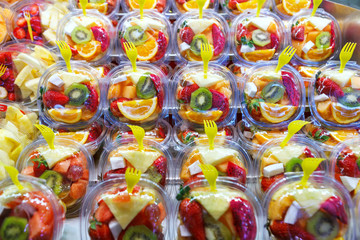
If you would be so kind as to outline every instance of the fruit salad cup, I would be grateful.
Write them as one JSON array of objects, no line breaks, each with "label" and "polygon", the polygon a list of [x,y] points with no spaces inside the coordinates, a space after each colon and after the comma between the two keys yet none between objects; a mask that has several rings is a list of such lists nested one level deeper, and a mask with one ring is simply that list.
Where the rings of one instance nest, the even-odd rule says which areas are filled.
[{"label": "fruit salad cup", "polygon": [[199,19],[199,14],[195,12],[190,12],[183,15],[176,21],[173,36],[176,36],[176,40],[174,39],[175,46],[174,47],[178,57],[186,61],[202,61],[201,56],[201,45],[207,43],[213,45],[213,57],[209,60],[221,62],[228,57],[229,45],[227,39],[226,39],[229,33],[229,29],[228,24],[223,17],[216,13],[211,11],[204,11],[203,19]]},{"label": "fruit salad cup", "polygon": [[138,11],[127,15],[119,24],[117,30],[119,38],[118,43],[118,50],[121,60],[128,60],[124,46],[124,43],[128,42],[128,43],[132,42],[135,46],[137,50],[137,60],[140,61],[156,62],[161,60],[162,61],[166,59],[169,53],[171,36],[170,23],[164,16],[158,13],[150,11],[144,11],[144,16],[142,20]]},{"label": "fruit salad cup", "polygon": [[[199,8],[196,0],[172,0],[174,11],[181,14],[189,12],[199,12]],[[206,10],[212,10],[216,12],[218,8],[218,0],[206,0],[203,9]]]},{"label": "fruit salad cup", "polygon": [[272,1],[274,8],[273,10],[275,11],[277,15],[284,19],[288,19],[292,16],[297,14],[301,11],[314,8],[313,7],[313,0],[272,0]]},{"label": "fruit salad cup", "polygon": [[265,223],[260,202],[258,200],[249,189],[240,184],[224,180],[217,180],[216,190],[212,191],[208,183],[204,180],[198,180],[186,185],[180,189],[179,193],[176,198],[179,202],[176,207],[176,221],[174,222],[176,229],[175,235],[172,239],[184,240],[201,239],[205,240],[216,239],[244,239],[249,240],[264,239],[263,227]]},{"label": "fruit salad cup", "polygon": [[292,121],[297,120],[303,117],[305,101],[305,92],[304,85],[301,78],[295,69],[288,65],[285,65],[278,73],[274,72],[277,65],[276,61],[268,63],[258,64],[248,71],[244,86],[244,91],[241,96],[242,113],[246,120],[253,125],[263,128],[271,129],[278,128],[282,128]]},{"label": "fruit salad cup", "polygon": [[[106,15],[111,18],[112,17],[119,11],[120,1],[121,0],[88,0],[88,5],[87,3],[86,9],[92,9],[96,10],[102,14]],[[71,8],[74,9],[82,9],[80,2],[80,0],[70,0]]]},{"label": "fruit salad cup", "polygon": [[[166,13],[169,11],[171,4],[171,3],[166,0],[146,0],[143,9],[146,10],[148,10],[152,12],[155,10],[160,13]],[[125,12],[130,12],[139,11],[139,7],[138,0],[125,0],[121,1],[122,10]]]},{"label": "fruit salad cup", "polygon": [[349,195],[344,188],[332,178],[325,176],[313,175],[309,180],[305,188],[300,182],[302,175],[298,175],[282,179],[270,189],[265,198],[264,203],[268,229],[271,239],[281,239],[285,240],[296,239],[326,239],[330,240],[341,239],[348,240],[353,239],[354,233],[354,221],[353,204]]},{"label": "fruit salad cup", "polygon": [[0,77],[0,98],[23,103],[28,106],[35,105],[37,98],[37,94],[40,78],[49,67],[55,64],[58,58],[55,52],[42,44],[34,44],[28,41],[21,40],[20,43],[10,42],[4,46],[0,52],[0,63],[8,67],[4,75]]},{"label": "fruit salad cup", "polygon": [[166,194],[159,186],[148,180],[141,178],[134,188],[132,193],[128,193],[125,178],[121,177],[104,181],[96,185],[94,189],[87,195],[81,209],[81,240],[120,240],[143,239],[156,240],[169,239],[170,230],[171,208],[171,204]]},{"label": "fruit salad cup", "polygon": [[356,65],[348,65],[343,73],[339,73],[340,63],[336,63],[327,65],[321,68],[316,76],[316,78],[310,89],[309,100],[310,105],[313,116],[323,125],[333,128],[355,128],[359,126],[360,118],[360,66]]},{"label": "fruit salad cup", "polygon": [[173,94],[173,98],[177,119],[182,120],[190,127],[194,129],[199,129],[203,128],[203,120],[212,120],[216,122],[219,127],[226,125],[235,117],[236,111],[235,109],[237,96],[236,83],[233,76],[229,70],[223,67],[210,62],[206,79],[204,78],[203,67],[203,63],[193,63],[175,73],[174,77]]},{"label": "fruit salad cup", "polygon": [[61,21],[57,30],[56,40],[65,41],[70,47],[72,51],[72,60],[84,60],[95,65],[108,61],[108,59],[112,50],[113,42],[115,38],[114,33],[114,28],[109,18],[101,14],[94,10],[87,10],[87,14],[85,17],[80,9],[69,14]]},{"label": "fruit salad cup", "polygon": [[39,87],[38,98],[38,107],[40,110],[40,119],[53,128],[65,128],[69,127],[76,128],[87,127],[98,119],[101,113],[101,105],[100,101],[101,97],[97,71],[93,68],[83,63],[71,62],[72,72],[68,72],[65,63],[58,63],[47,70],[41,78],[41,87]]},{"label": "fruit salad cup", "polygon": [[[246,13],[254,11],[256,11],[257,7],[257,0],[222,0],[220,1],[226,13],[228,13],[231,17],[235,17],[240,14],[242,13]],[[264,9],[269,7],[269,0],[265,0],[264,4],[262,7],[262,9]]]},{"label": "fruit salad cup", "polygon": [[166,85],[168,84],[167,79],[163,74],[160,69],[155,66],[143,63],[137,63],[137,72],[133,71],[131,64],[127,63],[124,63],[115,68],[110,72],[105,81],[105,90],[107,92],[106,109],[105,117],[110,121],[112,125],[117,125],[124,123],[139,124],[146,128],[153,126],[166,112],[164,109],[168,106],[167,101],[167,92]]},{"label": "fruit salad cup", "polygon": [[276,59],[286,44],[285,33],[285,27],[280,18],[273,14],[267,11],[263,11],[261,15],[257,18],[255,13],[243,14],[235,19],[233,20],[232,35],[232,50],[240,61],[252,64],[258,61],[266,61]]},{"label": "fruit salad cup", "polygon": [[58,240],[61,238],[63,231],[63,226],[65,221],[64,208],[60,203],[55,194],[47,187],[42,184],[37,179],[22,175],[18,176],[20,182],[24,188],[20,191],[12,181],[8,178],[0,182],[0,205],[2,210],[0,216],[1,221],[0,226],[0,236],[2,240],[9,239],[25,240],[36,239],[49,239]]},{"label": "fruit salad cup", "polygon": [[67,138],[55,137],[54,149],[50,148],[44,139],[40,139],[27,146],[21,154],[17,162],[17,167],[21,172],[21,174],[43,179],[48,187],[59,197],[66,206],[67,210],[67,215],[75,214],[78,211],[79,205],[85,195],[89,185],[89,181],[94,181],[94,165],[92,156],[90,154],[82,145],[75,141]]},{"label": "fruit salad cup", "polygon": [[[257,190],[259,195],[263,195],[267,191],[268,191],[273,184],[288,176],[294,175],[302,173],[302,161],[306,158],[326,158],[321,148],[318,147],[316,143],[302,136],[293,136],[286,146],[280,148],[280,145],[283,139],[276,138],[268,141],[260,148],[256,157],[256,175],[259,176],[257,184]],[[327,162],[323,161],[316,171],[321,174],[325,174],[327,169]]]},{"label": "fruit salad cup", "polygon": [[318,9],[314,17],[310,17],[311,10],[304,11],[303,13],[295,16],[290,20],[289,27],[288,41],[296,50],[294,58],[307,66],[308,65],[315,64],[320,65],[326,63],[328,60],[336,58],[339,51],[339,47],[341,46],[341,34],[338,22],[334,17],[323,10]]}]

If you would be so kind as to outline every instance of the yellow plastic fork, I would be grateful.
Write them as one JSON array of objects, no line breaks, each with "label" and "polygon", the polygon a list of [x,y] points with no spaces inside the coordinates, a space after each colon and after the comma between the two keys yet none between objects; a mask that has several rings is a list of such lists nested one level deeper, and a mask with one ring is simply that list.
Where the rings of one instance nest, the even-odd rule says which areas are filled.
[{"label": "yellow plastic fork", "polygon": [[72,72],[70,61],[72,56],[72,53],[69,45],[64,41],[56,41],[57,44],[61,54],[66,64],[68,71],[68,72]]},{"label": "yellow plastic fork", "polygon": [[278,64],[275,70],[275,72],[281,71],[279,70],[285,65],[290,62],[291,58],[292,58],[296,51],[296,49],[291,46],[287,46],[280,55],[278,60]]},{"label": "yellow plastic fork", "polygon": [[202,44],[201,47],[201,57],[203,62],[204,74],[204,79],[207,79],[208,65],[210,60],[212,59],[213,55],[213,47],[209,44]]},{"label": "yellow plastic fork", "polygon": [[315,14],[318,8],[322,2],[322,0],[313,0],[313,9],[311,15],[311,16],[315,16]]},{"label": "yellow plastic fork", "polygon": [[2,165],[5,169],[9,175],[12,181],[16,187],[20,190],[24,189],[24,187],[23,187],[18,179],[19,172],[18,171],[15,167],[3,164],[0,160],[0,165]]},{"label": "yellow plastic fork", "polygon": [[203,15],[203,9],[206,2],[206,0],[196,0],[197,4],[198,4],[199,12],[199,19],[202,19]]},{"label": "yellow plastic fork", "polygon": [[137,50],[135,46],[132,42],[129,43],[125,42],[124,45],[125,50],[126,54],[132,65],[133,71],[135,72],[137,71],[136,62],[138,54]]},{"label": "yellow plastic fork", "polygon": [[2,77],[5,73],[7,69],[7,67],[5,65],[1,64],[0,67],[0,77]]},{"label": "yellow plastic fork", "polygon": [[145,132],[143,128],[139,126],[132,125],[128,125],[132,131],[136,139],[139,146],[139,150],[142,151],[144,150],[143,140],[145,135]]},{"label": "yellow plastic fork", "polygon": [[40,124],[34,124],[34,126],[38,128],[44,138],[48,144],[50,148],[51,149],[55,149],[54,145],[55,135],[53,131],[48,127],[44,125]]},{"label": "yellow plastic fork", "polygon": [[209,144],[209,149],[212,150],[214,149],[214,141],[217,134],[218,130],[216,123],[214,121],[204,120],[204,124],[205,132],[208,138]]},{"label": "yellow plastic fork", "polygon": [[138,0],[139,7],[140,13],[140,19],[143,19],[143,12],[145,1],[146,0]]},{"label": "yellow plastic fork", "polygon": [[29,11],[26,11],[22,14],[24,14],[24,17],[27,23],[28,31],[32,42],[33,40],[34,42],[33,35],[33,34],[30,21],[31,19],[31,17]]},{"label": "yellow plastic fork", "polygon": [[80,4],[83,11],[83,15],[86,16],[86,9],[88,2],[88,0],[80,0]]},{"label": "yellow plastic fork", "polygon": [[261,9],[266,0],[258,0],[257,3],[257,12],[256,16],[259,17]]},{"label": "yellow plastic fork", "polygon": [[127,185],[127,189],[128,193],[132,193],[135,186],[139,181],[141,177],[141,171],[133,168],[127,168],[125,174],[125,178]]},{"label": "yellow plastic fork", "polygon": [[215,191],[216,189],[216,181],[218,176],[218,172],[216,168],[213,166],[209,164],[200,164],[200,169],[201,167],[202,172],[204,175],[209,184],[212,191]]},{"label": "yellow plastic fork", "polygon": [[303,176],[300,183],[306,188],[307,186],[307,182],[311,174],[317,169],[319,165],[324,159],[322,158],[305,158],[302,163],[303,175]]},{"label": "yellow plastic fork", "polygon": [[351,58],[355,49],[357,44],[355,43],[351,43],[349,42],[345,44],[345,45],[342,49],[340,53],[340,57],[341,64],[339,72],[342,73],[343,73],[344,70],[347,63]]},{"label": "yellow plastic fork", "polygon": [[300,120],[296,120],[291,122],[290,122],[288,126],[288,131],[287,135],[280,145],[283,148],[288,142],[296,133],[302,129],[302,127],[309,123],[311,123],[306,121]]}]

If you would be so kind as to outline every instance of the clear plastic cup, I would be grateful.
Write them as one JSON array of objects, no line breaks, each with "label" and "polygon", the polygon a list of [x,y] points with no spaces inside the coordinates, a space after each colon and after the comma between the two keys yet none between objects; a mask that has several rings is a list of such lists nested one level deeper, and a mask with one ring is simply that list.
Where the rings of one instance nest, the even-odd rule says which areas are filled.
[{"label": "clear plastic cup", "polygon": [[0,88],[1,98],[22,103],[28,106],[32,106],[36,104],[38,87],[40,80],[40,78],[45,71],[59,60],[55,52],[42,44],[34,44],[28,41],[22,40],[19,42],[10,42],[5,44],[0,53],[0,64],[7,66],[7,70],[4,75],[0,77],[0,83],[2,83]]},{"label": "clear plastic cup", "polygon": [[298,62],[299,61],[294,61],[290,63],[297,71],[298,71],[302,78],[304,83],[306,94],[306,104],[309,105],[308,101],[309,91],[310,85],[312,84],[315,77],[319,69],[319,67],[315,65],[304,65]]},{"label": "clear plastic cup", "polygon": [[300,182],[302,175],[288,177],[283,179],[271,187],[266,196],[264,201],[265,215],[269,224],[269,229],[272,239],[339,239],[349,240],[354,238],[354,213],[353,204],[349,195],[343,187],[333,179],[326,176],[312,175],[309,180],[305,189]]},{"label": "clear plastic cup", "polygon": [[137,142],[134,137],[128,137],[112,143],[105,147],[105,149],[100,157],[99,169],[98,174],[101,179],[104,180],[124,174],[128,167],[134,167],[142,172],[143,176],[165,188],[167,179],[169,179],[172,162],[171,156],[163,144],[148,139],[144,139],[144,151],[140,150]]},{"label": "clear plastic cup", "polygon": [[[176,72],[173,77],[174,80],[172,92],[172,98],[174,109],[174,114],[177,120],[181,120],[193,129],[203,129],[203,120],[214,120],[220,128],[230,123],[235,116],[236,112],[235,105],[236,107],[238,93],[235,80],[229,69],[214,63],[209,63],[207,79],[204,78],[203,67],[203,63],[192,63]],[[204,96],[204,103],[200,106],[198,101],[201,96]]]},{"label": "clear plastic cup", "polygon": [[[355,215],[356,225],[357,227],[360,222],[360,194],[357,194],[354,200],[355,208]],[[356,228],[356,236],[360,236],[360,229],[358,228]]]},{"label": "clear plastic cup", "polygon": [[[167,0],[148,0],[144,5],[144,10],[147,11],[163,13],[165,13],[169,12],[171,6],[171,2],[170,2]],[[128,12],[139,11],[139,8],[138,1],[134,0],[122,0],[121,3],[122,10],[127,13]]]},{"label": "clear plastic cup", "polygon": [[274,14],[268,11],[261,11],[260,17],[257,17],[255,12],[246,14],[242,14],[234,19],[231,31],[231,41],[232,51],[240,61],[250,64],[260,61],[268,61],[273,59],[277,59],[281,52],[287,44],[287,40],[285,34],[285,27],[281,19]]},{"label": "clear plastic cup", "polygon": [[117,66],[113,63],[106,63],[104,64],[99,65],[95,66],[94,66],[97,71],[98,71],[100,78],[100,82],[102,82],[102,81],[114,67],[115,67]]},{"label": "clear plastic cup", "polygon": [[72,216],[78,212],[80,203],[84,197],[89,187],[89,181],[95,181],[95,168],[92,156],[89,153],[84,146],[73,140],[67,138],[55,137],[54,148],[52,150],[44,139],[40,139],[32,143],[25,148],[19,157],[16,167],[22,174],[39,178],[45,181],[44,183],[49,186],[62,202],[66,205],[67,211],[67,216]]},{"label": "clear plastic cup", "polygon": [[172,77],[174,70],[172,66],[170,66],[170,62],[161,62],[157,63],[157,65],[161,70],[165,76],[166,76],[170,79]]},{"label": "clear plastic cup", "polygon": [[213,57],[209,61],[216,61],[220,63],[228,58],[229,48],[229,41],[226,39],[229,34],[229,29],[228,24],[222,16],[210,10],[205,10],[203,14],[203,18],[199,20],[199,14],[195,11],[184,14],[174,23],[173,36],[177,38],[173,40],[175,53],[181,59],[187,61],[202,61],[200,54],[201,54],[201,45],[204,43],[210,43],[213,47]]},{"label": "clear plastic cup", "polygon": [[342,45],[341,33],[339,25],[336,19],[331,15],[322,9],[318,9],[314,17],[310,17],[312,10],[303,11],[292,18],[288,25],[288,31],[292,34],[287,34],[289,43],[297,50],[293,58],[303,63],[306,66],[313,64],[317,64],[318,66],[325,63],[329,60],[336,58]]},{"label": "clear plastic cup", "polygon": [[83,60],[96,65],[107,62],[113,48],[115,37],[115,30],[109,18],[101,14],[96,10],[87,10],[86,16],[84,16],[82,10],[76,10],[68,14],[67,14],[59,24],[57,29],[56,40],[65,41],[70,47],[72,51],[72,60]]},{"label": "clear plastic cup", "polygon": [[171,29],[169,21],[162,14],[149,10],[143,12],[145,13],[142,20],[140,17],[139,11],[127,14],[119,23],[117,28],[118,38],[117,51],[122,61],[128,60],[125,49],[124,43],[131,42],[135,45],[138,54],[137,61],[156,62],[165,60],[171,52]]},{"label": "clear plastic cup", "polygon": [[[280,145],[283,139],[272,139],[267,142],[260,148],[256,157],[255,175],[259,177],[256,186],[259,196],[261,196],[273,186],[277,182],[286,177],[293,175],[300,174],[302,171],[302,161],[306,158],[326,158],[321,148],[313,141],[308,139],[303,136],[293,136],[284,148],[280,147]],[[326,174],[328,162],[325,159],[319,166],[316,171],[321,174]]]},{"label": "clear plastic cup", "polygon": [[174,232],[174,236],[170,239],[195,239],[194,236],[198,239],[245,239],[251,240],[260,239],[265,239],[264,222],[263,210],[259,201],[249,189],[238,183],[224,180],[217,180],[216,191],[211,191],[207,180],[197,180],[186,185],[178,191],[177,200],[179,201],[176,205],[176,214],[174,217],[173,228],[177,230]]},{"label": "clear plastic cup", "polygon": [[296,15],[306,10],[311,9],[312,11],[313,5],[313,1],[311,0],[303,0],[295,2],[294,1],[280,0],[272,0],[273,11],[279,16],[283,19],[288,19],[292,17],[290,16]]},{"label": "clear plastic cup", "polygon": [[285,65],[277,74],[275,71],[277,64],[276,62],[258,64],[250,69],[246,76],[244,85],[240,100],[243,117],[250,123],[261,128],[268,129],[283,128],[288,125],[291,121],[297,120],[303,117],[305,102],[305,90],[301,77],[295,69],[288,65]]},{"label": "clear plastic cup", "polygon": [[[111,18],[115,16],[115,15],[119,10],[121,0],[111,0],[95,1],[89,0],[87,5],[86,8],[87,9],[92,9],[96,10],[100,13],[105,15]],[[70,7],[72,10],[81,9],[82,9],[81,5],[79,0],[70,0]]]},{"label": "clear plastic cup", "polygon": [[[257,1],[251,0],[243,0],[239,1],[235,0],[227,0],[229,1],[224,0],[220,0],[220,4],[227,14],[229,14],[232,19],[238,15],[239,15],[253,11],[257,10]],[[265,0],[264,5],[263,3],[262,9],[266,9],[269,8],[270,2],[269,0]]]},{"label": "clear plastic cup", "polygon": [[102,97],[98,77],[98,72],[93,68],[84,63],[78,62],[71,62],[72,72],[68,72],[65,62],[60,62],[48,69],[41,77],[38,93],[38,103],[39,113],[41,120],[51,127],[56,129],[59,128],[81,128],[90,126],[93,122],[97,121],[101,114],[102,105],[101,102]]},{"label": "clear plastic cup", "polygon": [[246,73],[251,67],[250,65],[242,63],[243,62],[234,62],[236,63],[232,63],[226,67],[235,75],[236,78],[237,76],[237,81],[241,81],[242,79],[246,74]]},{"label": "clear plastic cup", "polygon": [[[196,1],[197,0],[171,0],[174,12],[178,14],[183,14],[189,12],[193,12],[197,13],[199,12],[198,5]],[[218,0],[207,0],[204,5],[203,10],[204,11],[212,11],[216,12],[218,10],[219,2]]]},{"label": "clear plastic cup", "polygon": [[[130,63],[123,63],[110,71],[104,83],[104,91],[108,93],[105,99],[105,117],[113,125],[119,125],[125,123],[140,125],[145,128],[153,127],[158,119],[161,119],[166,113],[166,109],[168,106],[168,100],[167,91],[168,81],[159,68],[153,65],[142,63],[137,63],[137,69],[135,73]],[[148,86],[148,90],[144,88]]]},{"label": "clear plastic cup", "polygon": [[8,36],[7,25],[8,25],[7,21],[8,21],[7,19],[4,15],[0,13],[0,46],[6,41],[8,40]]},{"label": "clear plastic cup", "polygon": [[[2,210],[0,215],[1,221],[1,228],[0,235],[5,239],[48,239],[59,240],[62,236],[65,219],[64,208],[60,203],[55,194],[39,180],[25,175],[18,175],[18,178],[21,184],[24,188],[20,191],[9,177],[0,182],[0,205]],[[10,236],[9,238],[5,238],[5,236]]]},{"label": "clear plastic cup", "polygon": [[7,41],[10,40],[10,33],[11,31],[10,24],[13,12],[12,11],[8,3],[3,1],[0,1],[0,42],[0,46]]}]

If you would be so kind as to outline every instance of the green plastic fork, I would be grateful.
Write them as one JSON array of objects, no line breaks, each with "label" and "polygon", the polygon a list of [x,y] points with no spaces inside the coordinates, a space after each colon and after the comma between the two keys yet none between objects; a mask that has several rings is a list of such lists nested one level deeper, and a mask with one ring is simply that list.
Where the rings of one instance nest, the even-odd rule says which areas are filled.
[{"label": "green plastic fork", "polygon": [[24,188],[18,179],[19,172],[18,171],[15,167],[7,165],[6,165],[0,161],[0,165],[3,166],[9,175],[12,181],[16,187],[20,190],[24,189]]},{"label": "green plastic fork", "polygon": [[322,0],[313,0],[313,9],[311,15],[311,16],[315,16],[315,14],[318,8],[322,2]]},{"label": "green plastic fork", "polygon": [[136,62],[138,54],[137,50],[135,46],[132,42],[128,43],[129,42],[125,42],[124,45],[125,50],[126,54],[132,65],[133,71],[135,72],[137,71]]},{"label": "green plastic fork", "polygon": [[55,137],[55,133],[48,127],[44,125],[40,124],[34,124],[34,126],[38,128],[44,138],[48,144],[50,148],[51,149],[55,149],[54,144]]},{"label": "green plastic fork", "polygon": [[285,65],[290,62],[291,58],[292,58],[296,51],[296,49],[291,46],[287,46],[280,55],[278,60],[278,64],[275,70],[275,72],[281,71],[279,70]]},{"label": "green plastic fork", "polygon": [[343,73],[344,70],[347,63],[351,58],[353,54],[357,44],[349,42],[345,44],[345,45],[342,49],[340,53],[340,57],[341,64],[339,72],[342,73]]},{"label": "green plastic fork", "polygon": [[206,2],[206,0],[196,0],[197,4],[198,4],[199,12],[199,19],[202,19],[203,15],[203,9]]},{"label": "green plastic fork", "polygon": [[135,186],[139,181],[141,177],[141,171],[133,168],[127,168],[125,174],[125,178],[127,185],[127,189],[128,193],[132,193]]},{"label": "green plastic fork", "polygon": [[213,46],[207,43],[201,45],[201,57],[203,62],[204,74],[204,79],[207,79],[208,65],[210,60],[212,59],[213,55]]},{"label": "green plastic fork", "polygon": [[83,15],[86,16],[86,9],[88,2],[88,0],[80,0],[80,4],[83,11]]},{"label": "green plastic fork", "polygon": [[208,138],[209,144],[209,149],[212,150],[214,149],[214,141],[217,134],[218,130],[216,123],[214,121],[204,120],[204,126],[205,132]]},{"label": "green plastic fork", "polygon": [[218,172],[216,168],[213,166],[209,164],[200,164],[200,169],[201,167],[202,172],[204,175],[209,184],[212,191],[215,191],[216,189],[216,181],[218,176]]},{"label": "green plastic fork", "polygon": [[143,128],[139,126],[132,125],[128,125],[132,131],[136,139],[139,146],[139,150],[142,151],[144,150],[143,140],[145,135],[145,132]]},{"label": "green plastic fork", "polygon": [[31,18],[29,11],[25,11],[23,14],[25,19],[27,23],[28,31],[32,42],[34,41],[33,36],[33,34],[31,24],[30,22]]},{"label": "green plastic fork", "polygon": [[306,121],[300,120],[296,120],[291,122],[290,122],[288,126],[288,132],[285,138],[281,143],[280,146],[283,148],[288,142],[296,133],[302,129],[302,127],[309,123],[311,123]]},{"label": "green plastic fork", "polygon": [[143,19],[143,13],[144,5],[146,0],[138,0],[139,7],[140,13],[140,19]]},{"label": "green plastic fork", "polygon": [[256,17],[259,17],[261,9],[266,0],[258,0],[257,3],[257,12]]},{"label": "green plastic fork", "polygon": [[57,44],[61,54],[66,64],[68,71],[68,72],[72,72],[70,61],[72,56],[72,53],[69,45],[64,41],[56,41]]},{"label": "green plastic fork", "polygon": [[0,66],[0,77],[2,77],[5,73],[7,69],[7,66],[6,66],[2,64]]},{"label": "green plastic fork", "polygon": [[324,160],[326,159],[322,158],[305,158],[302,162],[303,176],[300,182],[301,185],[305,188],[309,187],[307,183],[310,176],[318,167],[320,163]]}]

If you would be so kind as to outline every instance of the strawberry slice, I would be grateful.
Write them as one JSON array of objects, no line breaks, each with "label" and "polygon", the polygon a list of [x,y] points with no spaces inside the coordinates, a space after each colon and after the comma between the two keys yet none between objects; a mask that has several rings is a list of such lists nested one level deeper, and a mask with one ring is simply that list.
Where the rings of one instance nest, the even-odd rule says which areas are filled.
[{"label": "strawberry slice", "polygon": [[294,81],[294,77],[292,73],[287,71],[283,71],[281,72],[283,84],[285,87],[286,92],[293,106],[298,106],[300,98],[299,93],[297,90],[297,87]]},{"label": "strawberry slice", "polygon": [[67,102],[68,104],[69,99],[67,96],[59,92],[50,90],[46,92],[45,93],[43,96],[43,101],[46,107],[50,108],[54,108],[57,104],[58,105],[64,106]]},{"label": "strawberry slice", "polygon": [[238,24],[236,32],[236,40],[240,42],[241,42],[241,38],[244,37],[248,39],[250,39],[252,34],[244,25],[240,23],[241,24]]},{"label": "strawberry slice", "polygon": [[112,234],[108,225],[109,224],[101,223],[95,219],[90,222],[89,233],[89,235],[92,240],[100,240],[105,239],[110,240],[114,240],[114,238]]},{"label": "strawberry slice", "polygon": [[340,221],[345,224],[349,223],[348,222],[348,219],[346,211],[343,203],[340,197],[336,196],[332,196],[320,205],[320,210],[331,215],[335,217]]},{"label": "strawberry slice", "polygon": [[222,115],[218,121],[222,121],[228,115],[229,111],[229,101],[225,95],[215,90],[212,90],[211,88],[210,92],[212,93],[212,108],[215,108],[222,111],[223,112]]},{"label": "strawberry slice", "polygon": [[162,178],[159,183],[159,184],[163,186],[165,185],[167,169],[167,159],[165,157],[161,156],[159,158],[154,161],[153,166],[156,168],[158,173],[162,176]]},{"label": "strawberry slice", "polygon": [[98,110],[99,100],[99,96],[97,91],[95,87],[89,83],[84,84],[86,85],[90,93],[89,92],[89,97],[87,99],[84,104],[86,108],[92,112],[96,112],[97,108]]},{"label": "strawberry slice", "polygon": [[150,74],[150,78],[154,84],[155,87],[157,92],[158,104],[161,109],[163,105],[164,95],[164,91],[161,80],[160,80],[159,76],[158,76],[154,74]]},{"label": "strawberry slice", "polygon": [[121,102],[127,101],[130,99],[124,98],[119,98],[119,99],[112,101],[110,105],[110,110],[112,114],[116,117],[121,117],[122,115],[118,107],[118,104],[116,103]]},{"label": "strawberry slice", "polygon": [[246,173],[245,169],[244,169],[237,165],[232,162],[229,161],[228,163],[227,170],[227,174],[229,177],[233,177],[238,178],[239,182],[245,184],[246,182]]},{"label": "strawberry slice", "polygon": [[26,36],[26,32],[23,28],[17,27],[13,30],[13,32],[14,36],[18,39],[24,39]]},{"label": "strawberry slice", "polygon": [[322,78],[317,79],[315,83],[315,85],[316,89],[319,94],[325,94],[329,96],[333,96],[337,98],[345,96],[344,95],[344,93],[340,86],[329,78],[325,77],[320,77]]},{"label": "strawberry slice", "polygon": [[225,41],[226,43],[225,37],[223,33],[219,27],[215,24],[213,24],[212,27],[212,34],[214,49],[214,56],[218,56],[223,50],[225,46]]},{"label": "strawberry slice", "polygon": [[185,27],[181,29],[179,33],[179,36],[181,40],[182,41],[190,45],[192,41],[194,36],[195,36],[195,34],[191,28],[189,27]]},{"label": "strawberry slice", "polygon": [[274,220],[270,226],[270,229],[273,235],[278,239],[292,239],[311,240],[317,240],[314,236],[307,232],[302,228],[296,225],[287,224],[282,221],[280,221],[276,220],[275,222]]},{"label": "strawberry slice", "polygon": [[357,159],[356,155],[353,153],[351,149],[347,148],[345,149],[344,149],[338,157],[337,161],[337,165],[339,168],[342,175],[353,177],[360,177],[360,172],[359,168],[356,163]]},{"label": "strawberry slice", "polygon": [[305,31],[305,27],[303,26],[294,26],[291,31],[291,35],[294,40],[303,41],[304,41]]},{"label": "strawberry slice", "polygon": [[165,55],[168,44],[167,38],[163,32],[159,31],[157,42],[158,46],[158,50],[155,56],[155,60],[159,60],[160,59]]},{"label": "strawberry slice", "polygon": [[37,34],[41,34],[42,30],[41,26],[41,22],[40,17],[36,16],[38,17],[32,17],[30,21],[31,26],[32,30],[36,32]]},{"label": "strawberry slice", "polygon": [[178,97],[178,102],[183,103],[189,103],[191,99],[191,96],[192,92],[193,92],[199,88],[200,87],[196,84],[193,84],[189,86],[186,86],[178,92],[178,94],[177,99]]},{"label": "strawberry slice", "polygon": [[202,208],[200,204],[194,200],[189,200],[191,199],[187,198],[180,203],[179,210],[180,215],[181,219],[185,226],[189,231],[192,235],[194,240],[206,240],[205,234],[204,223],[202,213]]},{"label": "strawberry slice", "polygon": [[267,191],[273,183],[283,178],[284,178],[284,174],[278,174],[280,175],[276,175],[269,178],[265,177],[262,177],[261,183],[261,187],[263,192]]},{"label": "strawberry slice", "polygon": [[40,177],[45,171],[49,169],[46,161],[42,156],[38,155],[36,157],[30,160],[33,162],[33,169],[35,177]]},{"label": "strawberry slice", "polygon": [[37,4],[33,4],[30,8],[30,14],[33,16],[37,16],[39,13],[39,6]]},{"label": "strawberry slice", "polygon": [[110,38],[108,33],[104,28],[97,26],[91,27],[91,29],[93,33],[95,40],[100,42],[101,44],[101,48],[102,52],[105,52],[108,48],[110,44]]},{"label": "strawberry slice", "polygon": [[230,207],[233,217],[234,224],[236,231],[240,238],[241,239],[254,240],[256,237],[257,232],[257,228],[255,216],[255,213],[252,206],[250,202],[240,197],[236,197],[230,201]]},{"label": "strawberry slice", "polygon": [[27,23],[24,17],[21,17],[17,19],[16,24],[17,26],[23,28],[27,26]]}]

